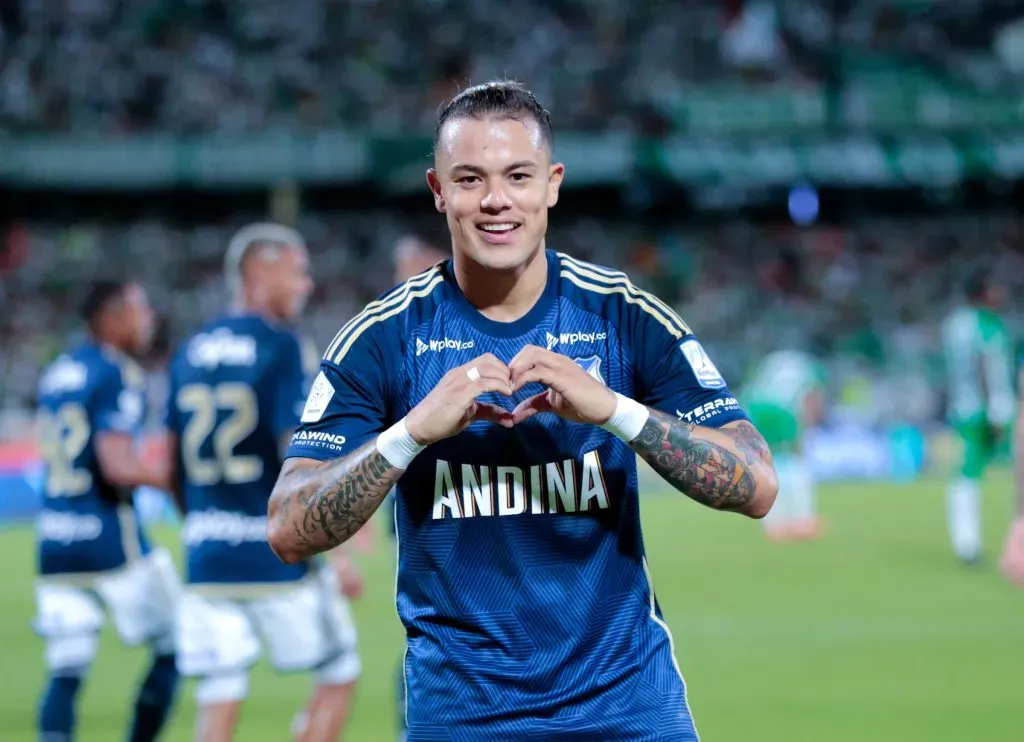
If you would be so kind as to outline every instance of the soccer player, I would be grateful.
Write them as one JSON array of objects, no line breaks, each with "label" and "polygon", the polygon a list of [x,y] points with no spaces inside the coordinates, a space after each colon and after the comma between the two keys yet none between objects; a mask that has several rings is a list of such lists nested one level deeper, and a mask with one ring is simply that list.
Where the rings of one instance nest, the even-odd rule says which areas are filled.
[{"label": "soccer player", "polygon": [[[388,292],[345,325],[327,349],[269,506],[270,546],[290,565],[345,541],[370,518],[395,483],[398,488],[398,612],[407,632],[406,672],[408,740],[693,740],[697,739],[670,635],[652,589],[640,526],[636,457],[638,453],[673,486],[702,504],[759,518],[769,511],[777,486],[769,452],[695,336],[671,309],[620,274],[546,249],[547,212],[556,202],[565,167],[553,161],[550,117],[530,92],[515,82],[496,82],[466,89],[441,109],[435,134],[435,161],[427,176],[436,208],[447,216],[454,257]],[[317,443],[326,438],[340,443],[340,451]]]},{"label": "soccer player", "polygon": [[949,483],[947,505],[948,528],[954,552],[963,563],[972,564],[980,560],[982,543],[980,482],[989,461],[1000,446],[1009,442],[1010,429],[1015,409],[1011,344],[1008,333],[997,311],[1001,303],[1001,293],[991,273],[985,270],[977,270],[969,275],[964,285],[966,304],[952,311],[941,326],[949,389],[949,418],[961,438],[963,453],[958,476]]},{"label": "soccer player", "polygon": [[[359,577],[342,551],[334,552],[333,569],[304,561],[286,565],[277,560],[267,544],[266,505],[281,464],[283,447],[297,424],[317,354],[304,367],[302,346],[289,326],[299,315],[312,288],[304,239],[291,228],[267,222],[246,226],[232,238],[224,266],[236,311],[203,327],[183,344],[171,364],[168,421],[174,492],[184,514],[183,541],[186,549],[187,579],[178,614],[177,639],[179,669],[185,676],[198,678],[196,697],[200,708],[198,738],[204,742],[232,740],[241,705],[248,692],[248,669],[261,654],[261,640],[278,671],[311,671],[318,686],[305,713],[296,719],[295,738],[304,742],[336,740],[344,725],[360,667],[353,621],[340,591],[360,592]],[[311,437],[310,445],[340,452],[344,443],[340,436]]]},{"label": "soccer player", "polygon": [[115,281],[98,281],[90,288],[81,310],[90,335],[85,343],[59,356],[44,372],[39,385],[38,436],[45,467],[44,497],[38,525],[37,631],[44,637],[48,682],[38,711],[39,738],[54,742],[74,738],[76,701],[83,681],[96,654],[105,611],[125,644],[150,646],[154,658],[137,694],[128,740],[155,740],[172,708],[178,678],[174,660],[172,618],[179,585],[170,555],[164,550],[150,548],[133,506],[132,491],[138,486],[166,487],[166,474],[144,463],[136,448],[136,437],[144,417],[143,372],[131,357],[144,352],[153,332],[153,316],[146,293],[138,284]]},{"label": "soccer player", "polygon": [[767,536],[778,541],[812,539],[821,534],[821,523],[818,516],[813,471],[805,456],[804,438],[807,428],[823,420],[825,375],[823,368],[811,354],[796,350],[781,350],[769,354],[761,362],[740,396],[751,421],[764,437],[772,452],[779,483],[779,492],[774,506],[763,522]]}]

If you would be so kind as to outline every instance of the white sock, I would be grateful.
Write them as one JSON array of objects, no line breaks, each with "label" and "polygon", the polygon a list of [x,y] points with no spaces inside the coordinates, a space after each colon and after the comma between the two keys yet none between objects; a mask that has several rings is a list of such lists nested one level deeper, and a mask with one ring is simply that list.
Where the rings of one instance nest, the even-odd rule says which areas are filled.
[{"label": "white sock", "polygon": [[794,458],[791,467],[791,491],[792,514],[793,518],[798,521],[807,521],[817,517],[816,496],[815,482],[812,469],[805,460],[798,456]]},{"label": "white sock", "polygon": [[958,557],[964,560],[978,558],[981,546],[981,512],[980,487],[977,481],[959,477],[950,483],[947,498],[947,514],[949,533],[953,548]]}]

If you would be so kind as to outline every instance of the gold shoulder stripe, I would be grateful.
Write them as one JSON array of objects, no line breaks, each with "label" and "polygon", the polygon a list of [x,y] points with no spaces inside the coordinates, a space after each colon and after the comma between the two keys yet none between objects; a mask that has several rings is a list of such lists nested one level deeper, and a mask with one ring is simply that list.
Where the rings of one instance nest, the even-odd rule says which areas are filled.
[{"label": "gold shoulder stripe", "polygon": [[379,307],[380,314],[366,315],[357,325],[352,326],[345,339],[331,359],[333,363],[337,364],[341,362],[352,346],[365,331],[373,326],[405,311],[414,299],[428,296],[444,279],[443,274],[437,273],[425,284],[404,292],[401,301],[396,304],[391,303],[386,307]]},{"label": "gold shoulder stripe", "polygon": [[692,330],[688,326],[675,311],[656,296],[636,286],[624,272],[609,269],[590,264],[560,253],[563,264],[582,275],[600,280],[601,276],[607,281],[624,281],[633,295],[644,298],[652,305],[659,308],[667,318],[678,323],[684,334],[692,334]]},{"label": "gold shoulder stripe", "polygon": [[362,310],[345,324],[333,338],[322,358],[329,361],[343,341],[347,333],[368,316],[379,310],[382,311],[401,302],[408,295],[410,291],[427,284],[434,280],[439,274],[439,269],[435,267],[411,278],[381,298],[368,303]]},{"label": "gold shoulder stripe", "polygon": [[616,294],[622,295],[627,303],[634,304],[661,324],[675,339],[681,339],[686,333],[643,299],[635,296],[629,292],[626,286],[619,284],[601,284],[589,281],[568,270],[562,269],[559,275],[585,290],[607,295]]}]

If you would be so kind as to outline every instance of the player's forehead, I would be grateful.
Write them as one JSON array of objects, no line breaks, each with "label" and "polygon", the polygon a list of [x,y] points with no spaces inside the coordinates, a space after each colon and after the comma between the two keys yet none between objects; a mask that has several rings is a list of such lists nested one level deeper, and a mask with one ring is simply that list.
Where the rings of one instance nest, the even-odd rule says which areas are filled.
[{"label": "player's forehead", "polygon": [[301,267],[308,264],[308,252],[305,246],[298,244],[287,244],[283,250],[283,257],[288,263],[296,267]]},{"label": "player's forehead", "polygon": [[279,268],[283,265],[287,267],[300,267],[308,263],[308,256],[306,246],[295,243],[273,242],[255,243],[243,260],[243,264],[250,262],[263,264],[272,268]]},{"label": "player's forehead", "polygon": [[126,306],[133,307],[143,307],[148,306],[148,295],[144,288],[138,284],[133,283],[126,286],[123,295],[123,302]]},{"label": "player's forehead", "polygon": [[500,170],[513,162],[531,162],[539,164],[547,160],[546,144],[539,124],[531,117],[486,116],[482,117],[460,116],[446,122],[439,133],[437,156],[439,168],[457,168],[461,166],[468,166],[485,170]]}]

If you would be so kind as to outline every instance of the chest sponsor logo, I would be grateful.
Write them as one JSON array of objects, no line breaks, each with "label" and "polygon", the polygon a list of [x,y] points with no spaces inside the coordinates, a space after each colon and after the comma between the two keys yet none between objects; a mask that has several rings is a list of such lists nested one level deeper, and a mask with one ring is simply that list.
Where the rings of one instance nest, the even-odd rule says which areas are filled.
[{"label": "chest sponsor logo", "polygon": [[427,352],[458,351],[471,349],[475,347],[475,342],[472,340],[457,340],[448,338],[434,339],[425,342],[418,337],[415,344],[417,357]]},{"label": "chest sponsor logo", "polygon": [[436,461],[433,519],[488,517],[582,513],[609,509],[611,505],[600,458],[596,450],[584,454],[581,460],[571,459],[526,467],[510,466],[484,466],[452,463],[440,459]]},{"label": "chest sponsor logo", "polygon": [[565,346],[580,343],[591,343],[607,340],[607,333],[603,332],[573,332],[561,333],[557,335],[547,332],[546,335],[546,346],[549,351],[559,345]]}]

